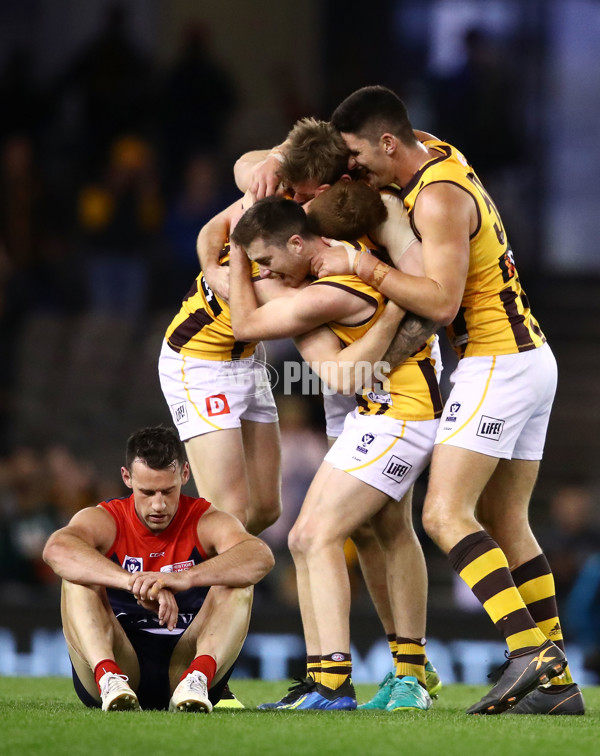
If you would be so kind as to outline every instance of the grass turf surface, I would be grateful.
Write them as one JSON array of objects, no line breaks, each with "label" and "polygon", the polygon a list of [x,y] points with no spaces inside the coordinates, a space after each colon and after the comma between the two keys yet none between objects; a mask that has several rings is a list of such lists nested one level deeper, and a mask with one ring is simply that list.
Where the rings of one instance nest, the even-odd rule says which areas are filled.
[{"label": "grass turf surface", "polygon": [[[248,708],[241,710],[216,709],[212,714],[176,714],[155,711],[106,713],[85,708],[76,697],[69,678],[14,678],[0,678],[0,754],[6,756],[36,754],[68,756],[86,755],[123,756],[183,755],[216,756],[222,754],[242,756],[357,754],[401,754],[409,756],[530,756],[534,754],[586,756],[600,753],[600,687],[583,689],[588,711],[584,717],[514,716],[469,717],[464,713],[466,708],[481,697],[487,688],[462,685],[445,686],[431,711],[398,713],[360,711],[352,712],[289,712],[257,711],[251,708],[265,701],[278,700],[286,691],[287,683],[241,680],[232,680],[232,689]],[[356,690],[360,702],[366,700],[376,690],[376,685],[358,685]]]}]

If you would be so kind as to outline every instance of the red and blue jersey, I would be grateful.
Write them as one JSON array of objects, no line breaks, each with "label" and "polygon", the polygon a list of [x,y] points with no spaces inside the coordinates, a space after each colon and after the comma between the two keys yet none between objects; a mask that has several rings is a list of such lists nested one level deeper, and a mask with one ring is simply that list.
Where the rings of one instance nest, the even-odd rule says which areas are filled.
[{"label": "red and blue jersey", "polygon": [[[139,571],[174,572],[188,569],[204,561],[208,558],[205,550],[197,536],[198,521],[211,505],[204,499],[181,495],[177,512],[167,528],[159,532],[151,532],[140,520],[135,512],[134,496],[111,500],[100,504],[115,520],[117,531],[115,539],[105,556],[131,573]],[[138,605],[134,596],[130,592],[108,588],[107,593],[113,611],[125,629],[147,630],[151,632],[169,632],[160,626],[156,614]],[[201,607],[208,591],[208,587],[196,587],[175,594],[179,609],[178,630],[185,630]]]}]

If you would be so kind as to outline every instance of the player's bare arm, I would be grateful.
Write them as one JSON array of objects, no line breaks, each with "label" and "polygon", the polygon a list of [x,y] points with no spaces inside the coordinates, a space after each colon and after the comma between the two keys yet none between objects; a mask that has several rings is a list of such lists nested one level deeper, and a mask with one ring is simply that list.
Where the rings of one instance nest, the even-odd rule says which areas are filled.
[{"label": "player's bare arm", "polygon": [[275,193],[280,185],[281,178],[278,171],[281,165],[281,159],[283,144],[270,150],[257,150],[246,153],[237,160],[234,166],[234,176],[236,184],[242,192],[250,192],[256,200]]},{"label": "player's bare arm", "polygon": [[104,556],[116,538],[116,525],[110,514],[100,507],[90,507],[77,512],[68,524],[51,535],[46,544],[43,554],[44,560],[61,578],[80,585],[99,585],[119,589],[128,590],[129,573]]},{"label": "player's bare arm", "polygon": [[212,218],[200,231],[197,240],[197,252],[202,270],[208,286],[221,298],[228,300],[229,294],[229,273],[228,268],[219,265],[219,255],[228,237],[231,229],[244,210],[244,197],[240,199]]},{"label": "player's bare arm", "polygon": [[391,341],[395,336],[404,311],[392,302],[388,302],[383,312],[373,326],[360,338],[346,347],[342,346],[337,336],[328,327],[323,326],[295,338],[296,345],[303,358],[328,386],[339,393],[351,396],[358,391],[371,379],[375,366],[382,358]]},{"label": "player's bare arm", "polygon": [[366,317],[372,313],[373,306],[346,292],[323,286],[307,286],[295,296],[271,301],[259,307],[250,278],[250,264],[243,250],[232,244],[230,260],[231,285],[230,298],[232,327],[236,339],[247,340],[275,339],[295,336],[332,321],[359,321],[361,316]]},{"label": "player's bare arm", "polygon": [[235,517],[212,506],[198,521],[198,537],[209,558],[203,562],[188,569],[177,573],[147,572],[136,573],[130,577],[129,589],[141,601],[153,599],[161,589],[167,589],[175,593],[195,587],[209,587],[215,585],[222,585],[235,588],[253,586],[266,575],[274,566],[273,554],[265,542],[249,534]]}]

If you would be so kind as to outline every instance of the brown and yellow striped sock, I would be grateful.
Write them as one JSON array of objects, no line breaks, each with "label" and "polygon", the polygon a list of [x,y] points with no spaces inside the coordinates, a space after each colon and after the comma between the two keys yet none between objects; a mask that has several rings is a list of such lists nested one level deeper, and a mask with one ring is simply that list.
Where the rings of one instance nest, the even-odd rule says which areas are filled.
[{"label": "brown and yellow striped sock", "polygon": [[397,677],[411,676],[416,678],[423,687],[426,688],[425,663],[425,638],[418,639],[398,637],[397,642],[396,666],[395,675]]},{"label": "brown and yellow striped sock", "polygon": [[450,562],[455,570],[471,589],[506,641],[510,653],[525,652],[535,649],[546,641],[546,637],[533,620],[512,579],[505,555],[494,540],[483,530],[465,537],[452,548],[448,555]]},{"label": "brown and yellow striped sock", "polygon": [[350,652],[336,652],[328,655],[321,656],[321,684],[331,689],[335,690],[341,686],[350,676],[352,672],[352,661]]},{"label": "brown and yellow striped sock", "polygon": [[321,681],[321,659],[320,655],[307,655],[306,660],[306,675],[311,678],[317,683]]},{"label": "brown and yellow striped sock", "polygon": [[[554,580],[550,564],[543,553],[515,568],[511,573],[515,584],[534,621],[547,638],[552,641],[565,653],[564,642],[558,612]],[[552,678],[551,684],[558,687],[573,684],[572,678],[568,665],[560,676]]]}]

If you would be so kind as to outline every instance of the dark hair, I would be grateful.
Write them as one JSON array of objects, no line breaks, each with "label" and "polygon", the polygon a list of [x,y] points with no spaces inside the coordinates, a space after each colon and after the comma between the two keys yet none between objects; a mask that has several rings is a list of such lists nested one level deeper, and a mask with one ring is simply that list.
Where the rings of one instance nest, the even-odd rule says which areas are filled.
[{"label": "dark hair", "polygon": [[306,215],[302,207],[294,201],[277,196],[271,196],[258,201],[245,211],[236,225],[231,235],[232,241],[246,249],[255,239],[262,239],[266,243],[281,247],[285,245],[290,237],[295,234],[305,237],[312,235],[309,228]]},{"label": "dark hair", "polygon": [[377,141],[382,134],[388,132],[393,134],[406,144],[411,144],[416,141],[406,107],[402,100],[391,90],[385,87],[377,85],[364,87],[351,94],[337,107],[332,115],[331,120],[336,129],[343,133],[347,133],[355,135],[373,142]]},{"label": "dark hair", "polygon": [[151,469],[162,470],[168,468],[175,460],[181,468],[186,460],[185,449],[176,432],[171,428],[160,426],[143,428],[135,432],[128,438],[126,448],[126,468],[131,471],[132,462],[137,459],[143,460]]},{"label": "dark hair", "polygon": [[350,181],[342,180],[318,194],[311,202],[307,211],[309,226],[316,234],[336,239],[352,240],[360,237],[375,229],[387,218],[387,210],[378,191],[362,181]]},{"label": "dark hair", "polygon": [[286,139],[282,162],[279,172],[282,179],[292,184],[314,180],[321,184],[330,184],[338,180],[347,170],[350,153],[340,133],[328,122],[308,117],[296,122]]}]

